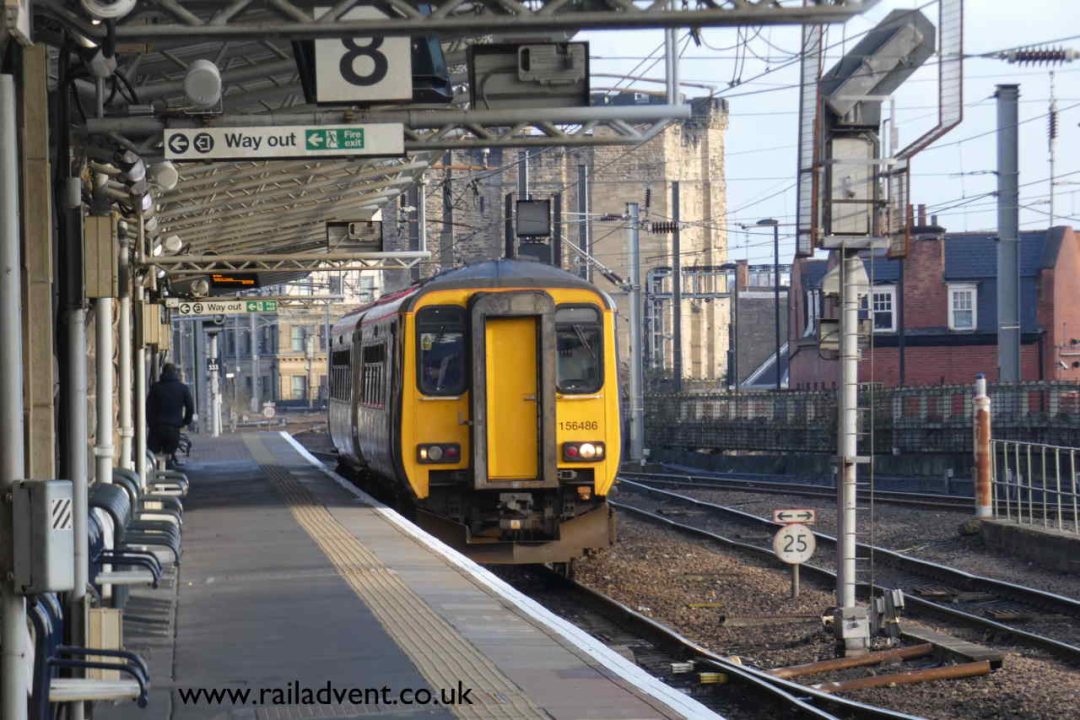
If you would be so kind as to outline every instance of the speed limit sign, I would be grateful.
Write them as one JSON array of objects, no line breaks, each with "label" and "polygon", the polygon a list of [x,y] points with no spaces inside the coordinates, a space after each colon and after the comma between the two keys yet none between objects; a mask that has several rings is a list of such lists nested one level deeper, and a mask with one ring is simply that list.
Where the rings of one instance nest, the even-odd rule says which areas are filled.
[{"label": "speed limit sign", "polygon": [[798,524],[789,524],[781,528],[775,535],[773,539],[773,549],[776,556],[782,561],[789,564],[796,565],[803,563],[810,559],[815,551],[816,545],[815,537],[810,529],[804,525]]},{"label": "speed limit sign", "polygon": [[[407,36],[367,36],[315,40],[315,69],[316,101],[320,103],[351,102],[373,102],[412,99],[412,60],[411,39]],[[369,5],[355,6],[341,15],[339,20],[375,20],[385,18],[386,14],[379,9]],[[315,8],[316,20],[329,10],[329,6]]]}]

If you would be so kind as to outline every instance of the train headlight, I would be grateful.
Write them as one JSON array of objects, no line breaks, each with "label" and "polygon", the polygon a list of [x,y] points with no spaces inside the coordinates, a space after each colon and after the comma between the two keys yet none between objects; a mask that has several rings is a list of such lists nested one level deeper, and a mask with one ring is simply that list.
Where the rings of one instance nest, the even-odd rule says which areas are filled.
[{"label": "train headlight", "polygon": [[572,442],[563,444],[563,460],[567,462],[597,462],[604,459],[605,453],[605,447],[603,442]]},{"label": "train headlight", "polygon": [[459,462],[461,457],[460,446],[456,444],[426,444],[417,446],[417,458],[419,463],[438,464],[455,464]]}]

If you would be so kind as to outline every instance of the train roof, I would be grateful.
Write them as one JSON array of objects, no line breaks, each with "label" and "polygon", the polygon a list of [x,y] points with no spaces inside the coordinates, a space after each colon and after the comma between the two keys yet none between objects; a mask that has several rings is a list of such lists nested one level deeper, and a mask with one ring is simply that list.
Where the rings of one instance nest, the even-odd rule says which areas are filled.
[{"label": "train roof", "polygon": [[420,285],[418,295],[429,291],[460,288],[487,287],[544,287],[579,288],[597,291],[595,286],[582,278],[554,266],[534,261],[498,259],[478,262],[443,272],[437,275]]},{"label": "train roof", "polygon": [[524,288],[580,288],[596,292],[611,309],[615,306],[607,295],[593,284],[571,273],[556,267],[536,261],[498,259],[477,262],[445,271],[412,286],[383,296],[376,301],[353,310],[335,324],[334,332],[347,331],[359,321],[382,317],[401,308],[407,309],[421,296],[432,291],[466,288],[501,288],[505,287]]}]

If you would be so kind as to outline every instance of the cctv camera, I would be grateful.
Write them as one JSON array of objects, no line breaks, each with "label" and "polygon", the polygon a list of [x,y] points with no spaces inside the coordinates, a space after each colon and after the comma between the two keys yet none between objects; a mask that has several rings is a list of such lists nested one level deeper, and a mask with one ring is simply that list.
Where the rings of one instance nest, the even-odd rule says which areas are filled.
[{"label": "cctv camera", "polygon": [[1058,364],[1059,368],[1063,369],[1068,369],[1068,364],[1062,360],[1059,360],[1057,364]]},{"label": "cctv camera", "polygon": [[98,20],[114,20],[119,19],[129,14],[135,7],[137,0],[80,0],[80,3],[85,12],[93,19]]}]

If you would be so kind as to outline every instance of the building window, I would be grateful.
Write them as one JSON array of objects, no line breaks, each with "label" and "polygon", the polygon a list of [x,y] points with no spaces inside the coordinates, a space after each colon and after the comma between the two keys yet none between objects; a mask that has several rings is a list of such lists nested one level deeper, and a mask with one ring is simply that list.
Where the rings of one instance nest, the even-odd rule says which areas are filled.
[{"label": "building window", "polygon": [[949,329],[956,331],[966,331],[975,330],[977,323],[977,286],[973,284],[953,284],[948,286]]},{"label": "building window", "polygon": [[[895,299],[895,288],[891,286],[878,286],[872,288],[870,296],[871,308],[869,316],[873,323],[873,329],[874,333],[891,332],[896,331],[895,313],[896,306]],[[867,311],[867,298],[863,297],[862,310]]]},{"label": "building window", "polygon": [[813,336],[816,332],[819,319],[821,315],[821,309],[820,304],[821,294],[821,290],[809,290],[805,292],[804,317],[804,331],[803,336],[808,337]]},{"label": "building window", "polygon": [[292,352],[305,352],[305,329],[301,326],[292,326],[290,330],[291,348]]},{"label": "building window", "polygon": [[298,400],[306,399],[306,388],[307,378],[304,376],[291,376],[291,399]]}]

